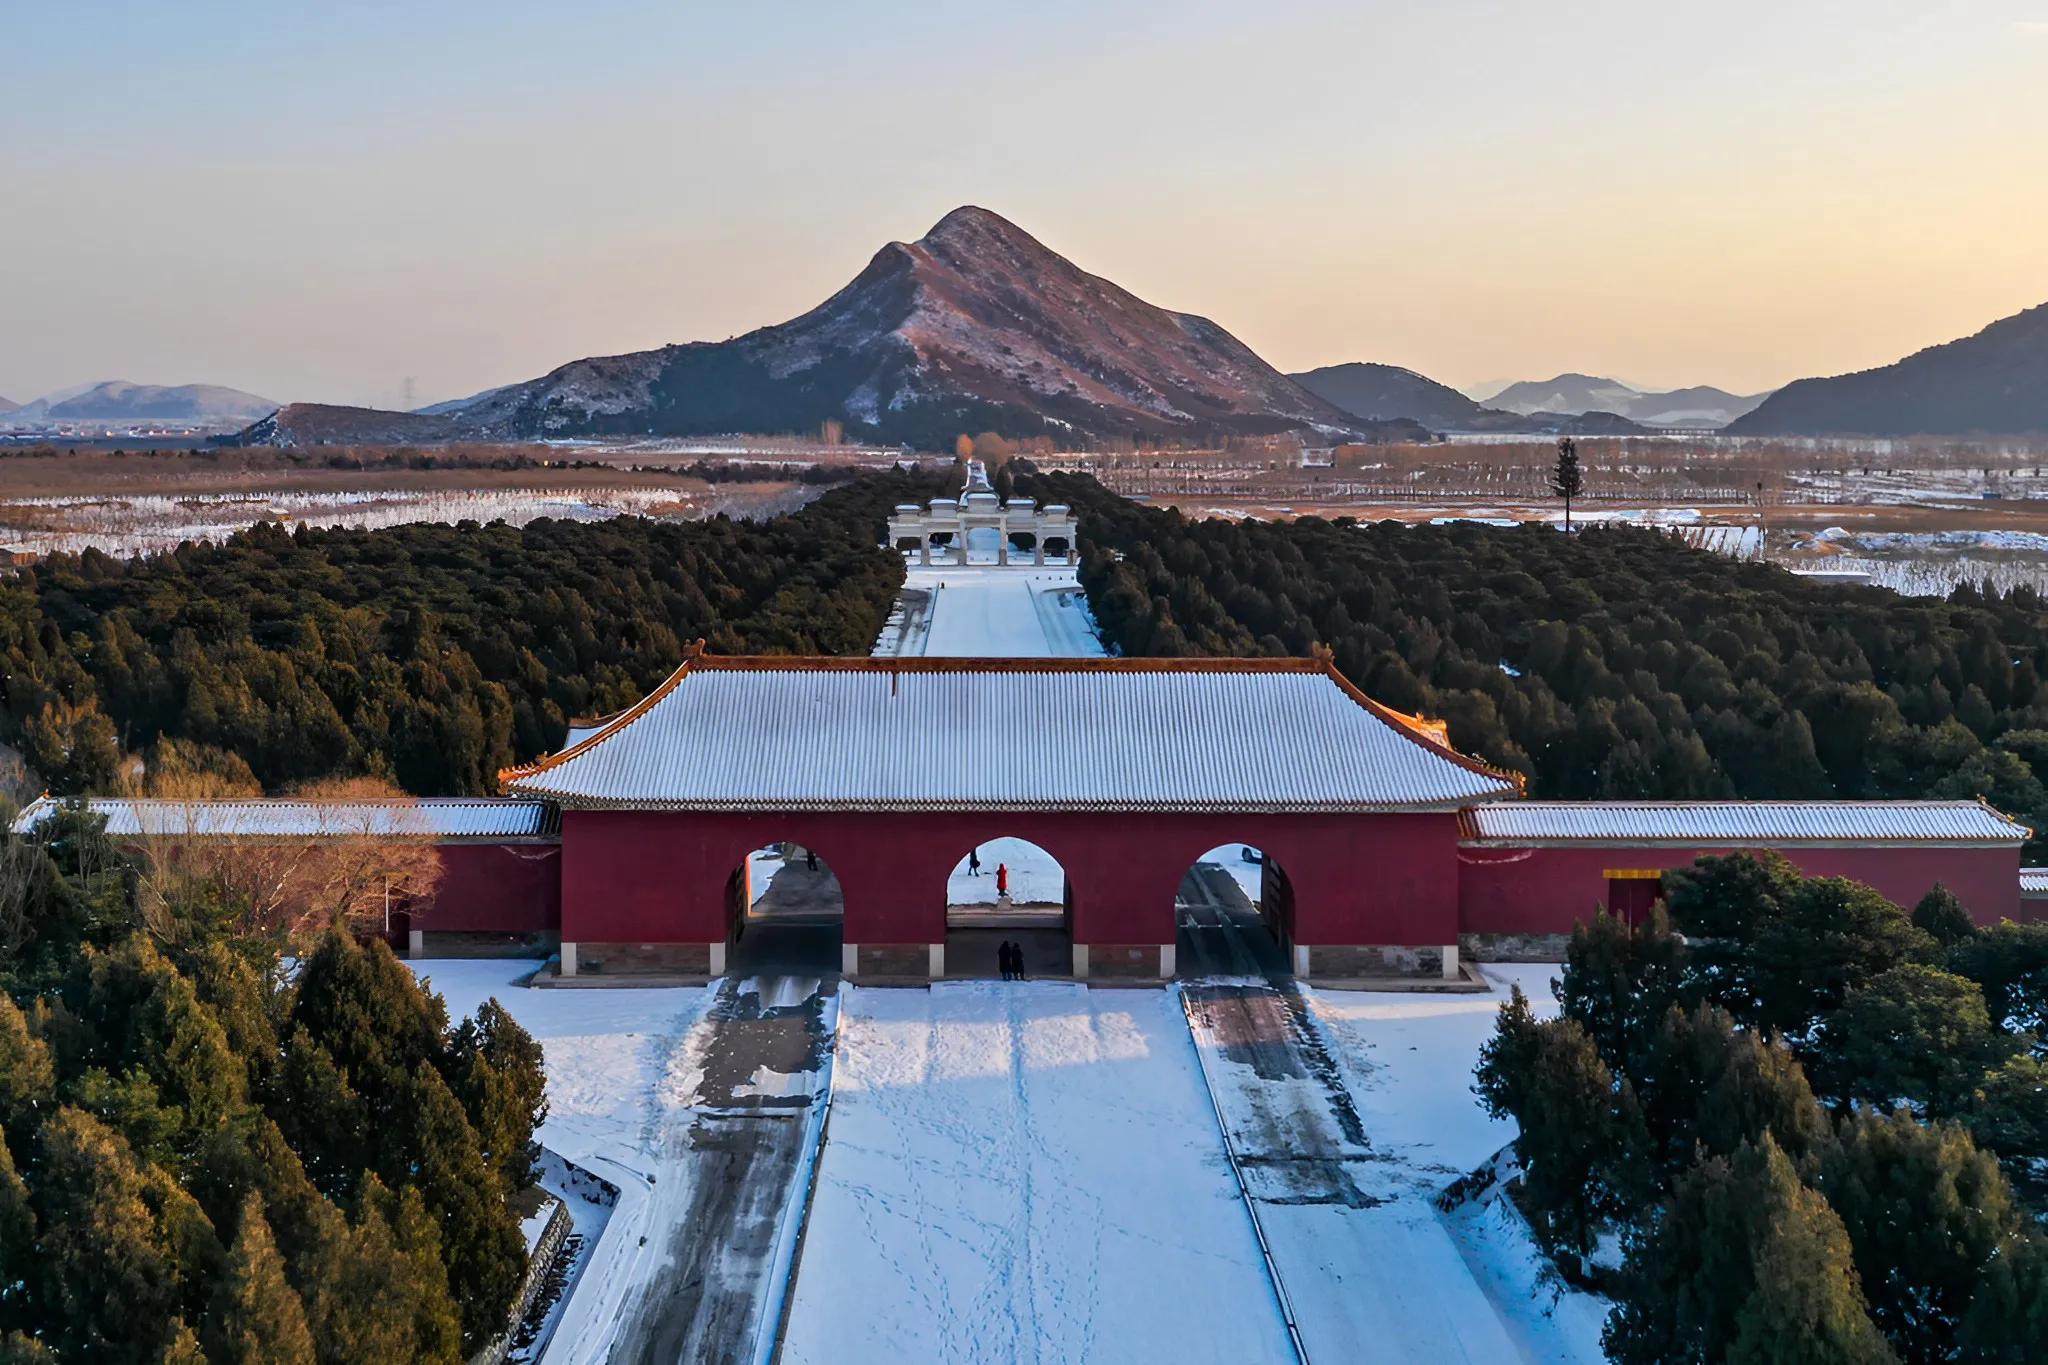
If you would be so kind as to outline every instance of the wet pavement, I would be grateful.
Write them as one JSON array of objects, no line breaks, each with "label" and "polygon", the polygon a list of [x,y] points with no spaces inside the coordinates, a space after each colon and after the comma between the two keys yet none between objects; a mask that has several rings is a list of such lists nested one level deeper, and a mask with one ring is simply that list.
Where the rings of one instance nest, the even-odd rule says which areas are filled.
[{"label": "wet pavement", "polygon": [[665,1266],[650,1293],[631,1310],[610,1356],[620,1362],[736,1362],[753,1360],[758,1342],[778,1325],[764,1320],[786,1268],[777,1262],[778,1236],[791,1200],[804,1197],[798,1181],[810,1137],[810,1110],[825,1090],[836,1018],[836,982],[816,977],[727,978],[703,1022],[683,1041],[670,1072],[695,1081],[680,1104],[669,1110],[657,1139],[669,1144],[688,1169],[680,1189],[655,1191],[655,1199],[669,1205],[658,1222],[670,1229]]}]

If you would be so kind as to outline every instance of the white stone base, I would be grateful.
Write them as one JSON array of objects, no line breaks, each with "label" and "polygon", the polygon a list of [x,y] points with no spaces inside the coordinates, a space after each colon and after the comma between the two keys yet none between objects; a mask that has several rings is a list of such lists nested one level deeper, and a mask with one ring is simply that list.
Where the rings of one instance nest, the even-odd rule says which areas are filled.
[{"label": "white stone base", "polygon": [[1072,976],[1078,980],[1087,980],[1089,972],[1089,947],[1084,944],[1073,944],[1072,949]]},{"label": "white stone base", "polygon": [[858,977],[858,944],[848,942],[842,944],[842,976],[849,980]]},{"label": "white stone base", "polygon": [[725,975],[726,968],[728,945],[722,941],[708,945],[708,953],[709,975],[715,978]]},{"label": "white stone base", "polygon": [[1456,943],[1442,947],[1442,977],[1446,980],[1459,980],[1459,948]]},{"label": "white stone base", "polygon": [[928,944],[928,975],[935,980],[941,979],[945,974],[945,945],[941,943]]},{"label": "white stone base", "polygon": [[409,929],[407,951],[409,959],[419,959],[425,957],[424,930],[417,928]]},{"label": "white stone base", "polygon": [[560,946],[560,976],[573,977],[577,971],[577,946],[575,942],[563,941]]},{"label": "white stone base", "polygon": [[1165,979],[1170,979],[1174,977],[1176,968],[1176,945],[1170,943],[1161,945],[1159,952],[1159,968],[1160,976]]},{"label": "white stone base", "polygon": [[1309,973],[1309,964],[1310,960],[1309,949],[1306,945],[1297,945],[1292,948],[1293,972],[1297,977],[1306,979]]}]

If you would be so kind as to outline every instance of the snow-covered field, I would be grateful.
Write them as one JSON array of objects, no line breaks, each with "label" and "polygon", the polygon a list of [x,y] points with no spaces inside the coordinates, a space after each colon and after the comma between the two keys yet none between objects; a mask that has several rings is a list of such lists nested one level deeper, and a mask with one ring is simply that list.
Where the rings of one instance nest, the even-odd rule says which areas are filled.
[{"label": "snow-covered field", "polygon": [[927,594],[924,616],[909,615],[902,630],[887,630],[875,649],[877,654],[961,657],[1100,657],[1104,652],[1072,567],[1031,568],[982,566],[931,568],[912,566],[906,575],[905,594]]},{"label": "snow-covered field", "polygon": [[1279,1362],[1293,1358],[1246,1212],[1234,1188],[1177,1004],[1165,990],[1095,990],[1067,983],[960,982],[919,990],[848,989],[843,995],[833,1113],[804,1244],[783,1359],[793,1365],[895,1365],[899,1362]]},{"label": "snow-covered field", "polygon": [[0,540],[44,553],[78,553],[90,547],[121,556],[167,551],[186,541],[221,541],[262,521],[278,521],[290,527],[383,529],[411,523],[504,522],[518,527],[542,518],[593,522],[629,514],[694,518],[705,513],[709,499],[676,488],[620,487],[570,491],[556,489],[394,490],[24,498],[0,503]]}]

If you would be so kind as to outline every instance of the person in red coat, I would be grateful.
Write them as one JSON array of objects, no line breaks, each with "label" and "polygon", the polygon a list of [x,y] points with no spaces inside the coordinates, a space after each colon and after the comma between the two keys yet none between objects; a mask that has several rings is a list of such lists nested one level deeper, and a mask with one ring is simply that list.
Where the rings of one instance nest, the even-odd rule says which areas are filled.
[{"label": "person in red coat", "polygon": [[1006,863],[999,863],[995,874],[996,882],[996,888],[999,898],[1008,895],[1008,871]]}]

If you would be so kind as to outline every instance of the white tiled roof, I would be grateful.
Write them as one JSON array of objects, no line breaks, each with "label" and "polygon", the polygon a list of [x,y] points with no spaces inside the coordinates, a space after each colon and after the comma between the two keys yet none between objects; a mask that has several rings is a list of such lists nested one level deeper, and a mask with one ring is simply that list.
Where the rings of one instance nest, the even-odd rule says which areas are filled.
[{"label": "white tiled roof", "polygon": [[[344,801],[313,801],[283,798],[210,800],[92,799],[85,803],[95,813],[106,817],[108,836],[282,838],[341,837],[365,834],[429,837],[439,840],[555,837],[559,830],[558,811],[543,802],[487,798]],[[54,813],[60,803],[45,797],[24,808],[13,825],[16,833],[26,833]]]},{"label": "white tiled roof", "polygon": [[2019,875],[2020,891],[2023,896],[2048,896],[2048,867],[2022,867]]},{"label": "white tiled roof", "polygon": [[503,774],[507,792],[577,805],[721,810],[778,809],[887,810],[981,809],[1310,810],[1448,809],[1517,791],[1514,780],[1412,733],[1391,713],[1363,698],[1323,662],[1296,660],[1201,660],[729,659],[697,658],[599,734],[551,759]]},{"label": "white tiled roof", "polygon": [[1977,801],[1907,801],[1505,802],[1476,806],[1461,818],[1461,834],[1466,841],[1515,844],[1544,843],[1730,844],[1897,843],[2019,844],[2029,836],[2027,828]]}]

